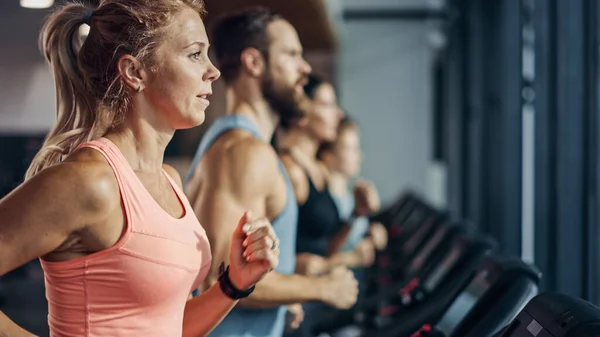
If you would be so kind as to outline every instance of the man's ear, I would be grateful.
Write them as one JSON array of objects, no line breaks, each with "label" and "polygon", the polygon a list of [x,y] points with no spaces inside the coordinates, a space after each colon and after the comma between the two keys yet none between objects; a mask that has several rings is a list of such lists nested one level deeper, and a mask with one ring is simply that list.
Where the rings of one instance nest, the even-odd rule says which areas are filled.
[{"label": "man's ear", "polygon": [[296,125],[299,127],[304,128],[302,127],[307,127],[309,122],[309,117],[307,116],[303,116],[296,121]]},{"label": "man's ear", "polygon": [[128,87],[134,92],[138,92],[142,91],[145,87],[145,83],[148,79],[148,75],[146,71],[139,60],[131,55],[127,54],[120,57],[117,64],[119,74],[124,84]]},{"label": "man's ear", "polygon": [[246,48],[240,56],[240,60],[242,65],[242,68],[252,76],[255,77],[260,77],[266,70],[266,61],[262,54],[255,48]]}]

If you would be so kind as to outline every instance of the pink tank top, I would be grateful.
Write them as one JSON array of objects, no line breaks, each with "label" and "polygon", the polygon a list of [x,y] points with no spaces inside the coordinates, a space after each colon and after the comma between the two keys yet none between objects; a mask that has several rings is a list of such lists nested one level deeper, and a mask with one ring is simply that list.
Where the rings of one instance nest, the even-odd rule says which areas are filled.
[{"label": "pink tank top", "polygon": [[185,303],[192,290],[198,287],[208,272],[211,262],[209,242],[186,197],[176,183],[165,173],[185,210],[185,214],[179,219],[170,216],[150,195],[117,147],[105,137],[81,146],[92,148],[102,153],[114,171],[119,186],[126,219],[126,227],[123,235],[113,247],[84,257],[62,262],[41,261],[45,276],[46,295],[49,306],[48,321],[52,337],[103,337],[124,336],[147,337],[172,337],[181,336]]}]

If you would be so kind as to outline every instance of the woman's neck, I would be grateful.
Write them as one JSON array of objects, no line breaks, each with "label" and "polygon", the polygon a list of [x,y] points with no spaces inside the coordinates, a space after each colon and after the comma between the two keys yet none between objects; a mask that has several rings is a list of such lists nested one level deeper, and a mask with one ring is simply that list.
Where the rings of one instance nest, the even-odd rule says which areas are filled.
[{"label": "woman's neck", "polygon": [[348,185],[349,179],[342,174],[334,171],[330,171],[329,182],[328,180],[330,192],[333,194],[341,196],[345,195],[349,193]]},{"label": "woman's neck", "polygon": [[316,161],[316,157],[320,144],[320,142],[316,139],[307,134],[307,133],[297,129],[290,129],[286,134],[285,139],[285,143],[289,148],[293,148],[301,152],[309,158],[313,158],[313,161]]},{"label": "woman's neck", "polygon": [[174,134],[174,130],[159,130],[148,121],[133,113],[133,116],[125,121],[121,126],[114,130],[111,130],[104,136],[117,145],[125,158],[126,158],[133,170],[137,172],[156,173],[162,172],[165,151]]}]

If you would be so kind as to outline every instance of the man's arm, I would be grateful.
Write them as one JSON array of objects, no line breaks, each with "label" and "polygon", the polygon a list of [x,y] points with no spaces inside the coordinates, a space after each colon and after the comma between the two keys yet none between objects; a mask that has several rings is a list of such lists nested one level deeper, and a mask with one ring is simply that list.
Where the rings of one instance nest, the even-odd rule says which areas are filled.
[{"label": "man's arm", "polygon": [[296,274],[290,275],[286,275],[274,272],[272,272],[257,284],[253,293],[247,298],[240,301],[238,306],[243,307],[262,308],[275,307],[283,305],[313,301],[322,301],[325,297],[326,286],[321,278],[300,275]]},{"label": "man's arm", "polygon": [[[193,207],[198,218],[204,227],[210,242],[213,258],[213,264],[202,288],[207,289],[218,281],[218,266],[221,261],[228,261],[231,235],[242,213],[249,210],[257,217],[266,217],[267,198],[275,193],[273,181],[279,174],[276,154],[267,144],[250,137],[241,137],[236,140],[223,138],[218,141],[233,143],[226,148],[216,142],[205,156],[196,174],[202,174],[202,186],[196,196],[189,196],[191,200],[195,200]],[[256,307],[269,307],[295,303],[299,301],[320,300],[323,292],[320,288],[322,283],[315,278],[296,275],[287,276],[272,272],[259,282],[250,297],[240,302],[240,305]],[[187,186],[188,191],[198,190],[193,186]],[[199,180],[194,178],[189,184]]]},{"label": "man's arm", "polygon": [[269,154],[263,147],[262,142],[239,132],[231,132],[224,135],[212,145],[196,169],[195,175],[186,187],[187,194],[194,191],[196,195],[188,195],[189,200],[193,200],[192,206],[197,217],[204,228],[210,243],[213,263],[202,288],[207,289],[218,281],[218,266],[223,261],[228,265],[231,240],[231,236],[238,222],[240,215],[250,210],[255,218],[264,217],[265,213],[267,196],[270,192],[272,184],[270,180],[273,176]]}]

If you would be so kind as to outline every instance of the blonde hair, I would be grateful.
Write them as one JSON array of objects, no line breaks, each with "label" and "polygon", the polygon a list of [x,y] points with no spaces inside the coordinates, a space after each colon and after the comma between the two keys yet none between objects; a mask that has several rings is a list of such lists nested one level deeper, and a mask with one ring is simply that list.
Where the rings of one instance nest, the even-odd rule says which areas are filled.
[{"label": "blonde hair", "polygon": [[[68,4],[61,7],[48,18],[43,27],[40,37],[40,47],[53,72],[56,87],[57,121],[47,135],[44,144],[33,160],[24,179],[30,178],[45,168],[59,163],[62,157],[68,155],[81,144],[102,136],[111,128],[118,126],[125,118],[133,92],[124,85],[120,79],[117,64],[121,57],[128,54],[138,58],[142,64],[152,70],[158,65],[154,52],[173,16],[187,6],[202,15],[206,14],[203,0],[105,0],[100,3],[99,7],[93,10],[81,4]],[[90,28],[88,36],[82,41],[78,32],[82,24],[88,24]]]}]

